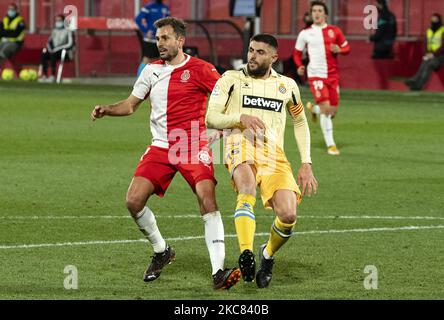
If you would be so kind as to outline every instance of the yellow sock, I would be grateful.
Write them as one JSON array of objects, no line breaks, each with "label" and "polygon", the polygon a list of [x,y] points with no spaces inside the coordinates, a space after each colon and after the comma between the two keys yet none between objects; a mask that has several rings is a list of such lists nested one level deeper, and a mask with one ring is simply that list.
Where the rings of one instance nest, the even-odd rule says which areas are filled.
[{"label": "yellow sock", "polygon": [[256,200],[254,196],[247,194],[239,194],[237,198],[237,204],[235,214],[234,213],[236,231],[241,252],[248,249],[253,251],[253,247],[254,237],[256,225],[254,213],[254,207]]},{"label": "yellow sock", "polygon": [[289,224],[281,222],[277,216],[272,225],[268,242],[265,249],[270,257],[280,249],[288,240],[291,236],[294,228],[296,224],[296,222]]}]

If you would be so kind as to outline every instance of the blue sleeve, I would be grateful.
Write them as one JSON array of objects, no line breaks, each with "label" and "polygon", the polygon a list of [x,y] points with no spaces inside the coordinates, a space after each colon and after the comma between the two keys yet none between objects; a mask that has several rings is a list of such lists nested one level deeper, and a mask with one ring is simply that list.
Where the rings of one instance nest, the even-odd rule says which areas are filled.
[{"label": "blue sleeve", "polygon": [[143,7],[139,13],[135,18],[135,22],[137,25],[140,31],[145,34],[146,33],[148,32],[148,28],[143,25],[142,21],[143,19],[147,20],[149,15],[149,9],[145,7]]}]

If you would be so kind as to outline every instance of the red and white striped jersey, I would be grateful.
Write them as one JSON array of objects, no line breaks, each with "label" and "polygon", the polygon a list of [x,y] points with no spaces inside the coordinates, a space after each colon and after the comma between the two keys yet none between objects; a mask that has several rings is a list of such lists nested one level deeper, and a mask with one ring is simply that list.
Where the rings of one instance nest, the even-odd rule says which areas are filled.
[{"label": "red and white striped jersey", "polygon": [[214,86],[220,76],[214,66],[200,59],[185,55],[186,59],[183,63],[173,66],[167,64],[163,61],[157,61],[145,67],[133,88],[132,95],[143,100],[149,97],[151,106],[150,126],[152,135],[152,145],[163,148],[168,148],[175,143],[181,134],[186,133],[188,142],[197,141],[200,135],[205,136],[205,117],[208,94],[212,92]]},{"label": "red and white striped jersey", "polygon": [[350,51],[350,47],[343,34],[340,28],[336,26],[326,24],[323,26],[317,26],[313,24],[312,26],[306,29],[302,30],[298,36],[293,57],[295,62],[298,67],[302,65],[302,51],[307,48],[310,62],[309,62],[307,70],[309,78],[339,78],[339,73],[338,68],[337,55],[332,52],[330,48],[332,44],[338,45],[341,49],[341,54],[346,54]]}]

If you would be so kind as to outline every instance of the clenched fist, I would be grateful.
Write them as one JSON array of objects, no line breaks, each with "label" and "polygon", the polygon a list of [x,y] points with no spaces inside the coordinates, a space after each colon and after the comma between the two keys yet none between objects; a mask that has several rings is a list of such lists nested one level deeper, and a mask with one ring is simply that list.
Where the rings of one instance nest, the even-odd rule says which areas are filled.
[{"label": "clenched fist", "polygon": [[101,118],[106,115],[106,108],[107,107],[98,105],[97,107],[96,105],[91,113],[91,117],[92,121],[96,121],[94,120]]}]

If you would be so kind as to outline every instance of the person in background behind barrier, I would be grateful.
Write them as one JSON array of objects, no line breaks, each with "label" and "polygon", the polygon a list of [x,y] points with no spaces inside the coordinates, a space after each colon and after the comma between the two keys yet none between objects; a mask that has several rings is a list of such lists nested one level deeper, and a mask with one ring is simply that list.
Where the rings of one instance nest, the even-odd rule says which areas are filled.
[{"label": "person in background behind barrier", "polygon": [[386,0],[377,0],[378,16],[377,23],[378,27],[375,33],[371,35],[369,40],[374,43],[374,47],[372,57],[374,59],[390,59],[394,58],[393,47],[397,34],[397,24],[395,15],[389,10]]},{"label": "person in background behind barrier", "polygon": [[8,7],[7,15],[3,19],[0,23],[0,65],[7,59],[11,58],[15,54],[20,50],[23,44],[25,36],[25,32],[26,26],[23,17],[19,14],[17,4],[11,3]]},{"label": "person in background behind barrier", "polygon": [[441,15],[436,13],[431,16],[431,24],[429,29],[427,29],[427,52],[423,59],[423,60],[419,69],[415,76],[405,81],[405,84],[412,90],[421,90],[429,79],[433,71],[441,68],[444,63],[444,28]]},{"label": "person in background behind barrier", "polygon": [[[62,51],[72,49],[74,44],[73,35],[71,31],[66,28],[64,22],[65,16],[61,14],[56,16],[55,26],[47,43],[45,48],[42,50],[41,59],[41,65],[39,69],[39,81],[43,81],[54,82],[56,73],[56,65],[57,61],[61,59]],[[48,78],[48,64],[49,60],[51,63],[51,67],[52,75]]]},{"label": "person in background behind barrier", "polygon": [[138,34],[139,41],[141,45],[142,55],[142,60],[138,68],[137,75],[138,77],[146,65],[160,58],[159,52],[157,47],[155,38],[156,30],[154,24],[156,20],[169,16],[170,16],[170,10],[168,6],[164,4],[162,0],[157,0],[144,6],[141,10],[139,14],[135,17],[135,21],[139,29]]}]

